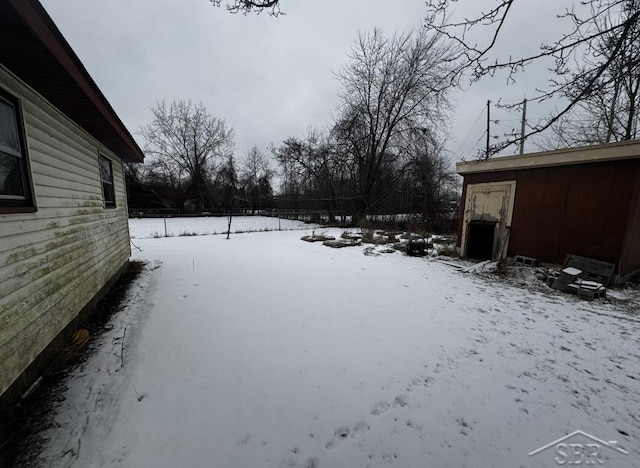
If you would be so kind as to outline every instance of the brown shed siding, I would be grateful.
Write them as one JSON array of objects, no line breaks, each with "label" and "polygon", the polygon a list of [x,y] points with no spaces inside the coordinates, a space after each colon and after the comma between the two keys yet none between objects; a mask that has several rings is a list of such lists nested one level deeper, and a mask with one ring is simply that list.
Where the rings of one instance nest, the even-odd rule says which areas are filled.
[{"label": "brown shed siding", "polygon": [[639,269],[640,269],[640,169],[638,169],[635,175],[635,185],[631,205],[628,216],[628,223],[619,267],[622,275],[627,275]]},{"label": "brown shed siding", "polygon": [[[508,255],[524,255],[533,257],[545,262],[561,263],[566,253],[573,253],[618,264],[625,240],[625,232],[629,232],[628,238],[638,240],[640,229],[628,230],[627,225],[632,197],[636,196],[635,205],[636,214],[640,209],[634,189],[640,173],[640,160],[622,160],[608,162],[469,174],[465,174],[463,197],[467,184],[485,183],[506,180],[516,180],[517,184],[512,226],[509,242]],[[621,274],[625,274],[626,263],[620,260]]]}]

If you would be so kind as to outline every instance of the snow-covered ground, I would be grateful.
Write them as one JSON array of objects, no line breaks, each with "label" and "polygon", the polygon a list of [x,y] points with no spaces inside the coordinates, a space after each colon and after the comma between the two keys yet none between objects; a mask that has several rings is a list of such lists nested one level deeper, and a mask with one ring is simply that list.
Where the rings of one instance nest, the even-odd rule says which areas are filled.
[{"label": "snow-covered ground", "polygon": [[[139,218],[130,220],[130,236],[135,239],[180,236],[203,235],[228,233],[228,217],[168,217],[166,218]],[[236,216],[232,218],[231,233],[286,230],[297,230],[309,228],[309,224],[299,221],[260,216]]]},{"label": "snow-covered ground", "polygon": [[[544,288],[519,288],[489,276],[467,274],[437,259],[407,257],[399,253],[363,256],[363,246],[337,249],[299,241],[305,231],[265,232],[234,235],[138,239],[134,258],[149,262],[149,268],[132,289],[127,307],[115,317],[89,360],[73,372],[41,456],[41,466],[206,467],[520,467],[556,466],[554,448],[531,457],[527,454],[578,429],[606,441],[615,440],[628,456],[602,445],[599,457],[607,467],[640,467],[640,316],[633,313],[635,292],[617,291],[615,299],[587,302]],[[339,230],[325,230],[326,234],[341,235]]]}]

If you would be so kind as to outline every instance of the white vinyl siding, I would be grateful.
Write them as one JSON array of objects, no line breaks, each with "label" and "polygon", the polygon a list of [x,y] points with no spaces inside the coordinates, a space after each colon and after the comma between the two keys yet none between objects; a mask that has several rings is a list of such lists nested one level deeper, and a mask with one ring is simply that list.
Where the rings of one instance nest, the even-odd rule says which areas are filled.
[{"label": "white vinyl siding", "polygon": [[[121,160],[0,65],[0,86],[22,101],[25,124],[25,138],[28,152],[36,213],[0,214],[0,395],[13,382],[64,327],[68,325],[125,263],[130,255],[126,200]],[[112,161],[116,208],[104,209],[98,154],[103,154]]]}]

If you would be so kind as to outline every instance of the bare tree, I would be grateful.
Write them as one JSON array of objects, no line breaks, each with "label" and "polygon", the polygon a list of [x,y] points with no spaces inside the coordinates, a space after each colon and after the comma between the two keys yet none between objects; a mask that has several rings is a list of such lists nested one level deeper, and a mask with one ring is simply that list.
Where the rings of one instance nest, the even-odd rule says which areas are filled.
[{"label": "bare tree", "polygon": [[332,135],[310,128],[304,138],[288,138],[278,147],[272,147],[271,151],[282,169],[282,195],[289,197],[304,197],[308,209],[324,209],[329,211],[330,218],[334,212],[343,207],[345,200],[350,198],[351,186],[348,161],[337,153],[335,142],[331,139]]},{"label": "bare tree", "polygon": [[158,169],[158,164],[147,161],[143,165],[135,163],[127,163],[125,166],[125,177],[127,188],[127,194],[128,206],[130,210],[137,209],[180,209],[184,202],[183,191],[178,180],[169,172]]},{"label": "bare tree", "polygon": [[[234,0],[230,3],[226,3],[225,6],[228,11],[232,13],[241,13],[246,14],[256,12],[254,13],[259,13],[263,11],[268,11],[271,16],[277,16],[283,13],[280,10],[280,4],[279,0]],[[219,7],[221,3],[221,0],[210,0],[214,5]]]},{"label": "bare tree", "polygon": [[397,34],[387,38],[377,29],[368,34],[360,34],[350,55],[350,63],[337,75],[342,88],[341,96],[342,104],[334,131],[338,153],[351,160],[359,201],[356,216],[360,217],[373,209],[389,187],[384,182],[385,174],[389,174],[395,159],[399,153],[403,133],[419,128],[442,129],[448,107],[447,94],[450,88],[449,76],[453,51],[436,36],[424,29],[406,34]]},{"label": "bare tree", "polygon": [[234,207],[234,202],[237,195],[238,187],[238,178],[234,156],[230,152],[225,161],[221,163],[216,175],[212,190],[215,194],[216,204],[216,209],[225,212],[231,212]]},{"label": "bare tree", "polygon": [[311,127],[304,138],[289,138],[283,142],[281,147],[271,149],[277,161],[286,169],[285,181],[292,178],[292,174],[296,175],[295,179],[299,180],[305,185],[304,189],[316,192],[323,191],[330,192],[331,179],[340,172],[337,166],[339,162],[336,158],[332,143],[327,135]]},{"label": "bare tree", "polygon": [[[554,124],[552,128],[555,137],[554,146],[561,147],[637,139],[640,116],[640,23],[635,23],[629,31],[609,69],[605,71],[573,109]],[[590,51],[598,57],[609,57],[619,41],[615,33],[609,32],[596,40]],[[563,94],[571,100],[582,92],[585,83],[577,78]],[[612,19],[610,14],[595,25],[598,30],[607,31],[617,19]],[[623,18],[629,18],[633,13],[633,2],[629,2],[622,11]],[[585,63],[575,75],[582,75],[584,68],[594,66],[594,59],[586,56]]]},{"label": "bare tree", "polygon": [[252,214],[261,209],[268,207],[273,194],[271,183],[273,172],[269,167],[268,161],[263,153],[254,145],[245,155],[242,161],[240,180],[245,204],[249,206]]},{"label": "bare tree", "polygon": [[298,160],[303,158],[306,151],[303,140],[294,137],[290,137],[283,141],[280,146],[270,145],[269,150],[272,154],[280,166],[281,181],[278,190],[279,194],[291,197],[300,197],[305,193],[308,182],[305,166],[299,163]]},{"label": "bare tree", "polygon": [[210,204],[207,187],[213,177],[217,159],[230,153],[233,146],[234,131],[227,127],[225,121],[210,114],[202,103],[195,104],[190,101],[173,101],[169,106],[164,102],[158,103],[152,110],[154,118],[151,123],[142,127],[140,131],[145,140],[144,149],[153,171],[181,187],[187,198],[195,200],[196,208],[202,211]]},{"label": "bare tree", "polygon": [[[449,21],[452,5],[462,3],[455,0],[427,0],[427,21],[461,48],[458,58],[462,64],[454,77],[459,78],[463,72],[471,72],[472,82],[486,76],[493,76],[498,70],[507,70],[509,82],[515,80],[515,75],[531,63],[550,58],[553,62],[552,70],[557,78],[551,78],[548,89],[542,89],[534,100],[540,101],[559,96],[570,96],[569,102],[547,119],[531,128],[526,137],[542,132],[560,120],[588,97],[603,77],[619,75],[620,71],[616,69],[616,60],[624,51],[624,46],[632,38],[640,20],[639,0],[580,0],[577,9],[573,6],[560,12],[558,16],[567,20],[567,31],[540,46],[539,52],[531,55],[502,58],[490,57],[491,52],[499,42],[506,40],[501,34],[517,0],[496,0],[494,7],[477,15],[458,22]],[[510,145],[520,141],[521,136],[496,143],[484,157],[488,157]],[[473,32],[478,28],[489,29],[489,39],[483,44],[479,44],[472,39]],[[592,60],[589,65],[576,73],[572,73],[572,64],[580,61],[583,54],[590,56]],[[606,37],[615,38],[609,45],[609,53],[601,55],[597,52],[600,39]],[[596,27],[607,24],[604,28]]]},{"label": "bare tree", "polygon": [[425,229],[446,232],[455,228],[450,224],[455,215],[452,216],[451,202],[457,190],[456,182],[457,178],[445,149],[445,140],[427,129],[421,129],[408,132],[403,139],[402,156],[402,164],[399,169],[399,191],[402,195],[401,205],[406,212],[419,213]]}]

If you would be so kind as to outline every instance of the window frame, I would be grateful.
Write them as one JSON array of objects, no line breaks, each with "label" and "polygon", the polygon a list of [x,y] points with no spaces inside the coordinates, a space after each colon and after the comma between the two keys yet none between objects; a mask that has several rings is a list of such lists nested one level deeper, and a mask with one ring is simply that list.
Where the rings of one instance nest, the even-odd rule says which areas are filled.
[{"label": "window frame", "polygon": [[19,196],[0,195],[0,214],[23,213],[35,212],[36,210],[29,160],[24,123],[22,103],[20,99],[2,87],[0,87],[0,101],[12,108],[18,136],[18,144],[19,148],[17,154],[10,148],[0,147],[0,153],[17,159],[23,194]]},{"label": "window frame", "polygon": [[[101,188],[103,197],[104,209],[112,209],[117,207],[115,189],[113,169],[113,160],[101,153],[99,153],[98,162]],[[107,163],[109,168],[108,178],[105,179],[105,175],[103,169],[103,161]]]}]

